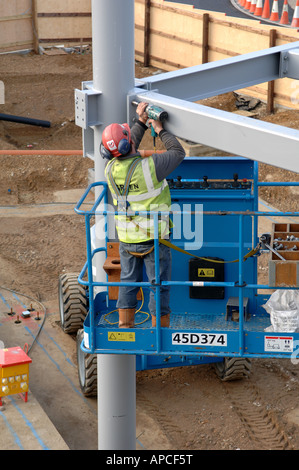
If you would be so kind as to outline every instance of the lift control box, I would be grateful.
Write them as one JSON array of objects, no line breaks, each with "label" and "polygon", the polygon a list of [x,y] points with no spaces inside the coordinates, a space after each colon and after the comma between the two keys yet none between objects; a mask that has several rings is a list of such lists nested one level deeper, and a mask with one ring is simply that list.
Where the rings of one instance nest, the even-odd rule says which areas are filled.
[{"label": "lift control box", "polygon": [[29,365],[32,361],[31,359],[21,347],[11,347],[13,348],[0,349],[0,404],[2,403],[1,398],[5,396],[16,394],[25,394],[24,398],[26,402],[29,386]]},{"label": "lift control box", "polygon": [[[224,282],[224,266],[223,259],[210,257],[202,259],[198,258],[193,258],[189,260],[189,280],[192,281],[203,281],[201,282],[207,281]],[[224,299],[224,287],[220,286],[221,287],[196,287],[193,286],[189,288],[189,292],[190,298],[205,299]]]}]

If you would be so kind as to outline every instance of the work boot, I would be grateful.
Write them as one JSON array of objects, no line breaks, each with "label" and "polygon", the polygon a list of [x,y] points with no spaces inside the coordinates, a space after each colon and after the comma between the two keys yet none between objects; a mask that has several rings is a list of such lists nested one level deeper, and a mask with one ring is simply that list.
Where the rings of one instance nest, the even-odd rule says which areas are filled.
[{"label": "work boot", "polygon": [[[166,315],[161,316],[161,322],[160,320],[161,327],[169,327],[170,323],[170,314],[166,314]],[[152,327],[156,327],[156,316],[154,315],[152,315]]]},{"label": "work boot", "polygon": [[119,328],[130,328],[134,326],[135,312],[135,308],[130,308],[132,309],[119,309]]}]

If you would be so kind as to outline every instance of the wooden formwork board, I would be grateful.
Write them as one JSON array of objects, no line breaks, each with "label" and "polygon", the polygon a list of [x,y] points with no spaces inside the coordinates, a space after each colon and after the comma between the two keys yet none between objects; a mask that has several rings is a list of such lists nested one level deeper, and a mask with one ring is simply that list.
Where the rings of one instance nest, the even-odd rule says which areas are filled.
[{"label": "wooden formwork board", "polygon": [[37,13],[83,13],[83,12],[87,13],[91,13],[91,0],[63,0],[65,1],[57,0],[36,0],[36,9]]},{"label": "wooden formwork board", "polygon": [[20,15],[31,14],[31,0],[14,0],[4,1],[2,0],[0,3],[0,18],[3,18],[16,16]]},{"label": "wooden formwork board", "polygon": [[65,40],[69,42],[79,42],[83,39],[88,39],[88,42],[90,42],[92,37],[91,30],[90,18],[80,17],[74,17],[66,20],[66,18],[62,17],[57,17],[53,18],[47,18],[39,19],[39,43],[51,43],[52,40],[54,44]]},{"label": "wooden formwork board", "polygon": [[86,42],[90,43],[92,41],[91,22],[91,0],[66,0],[62,2],[58,0],[52,0],[50,3],[46,0],[36,0],[35,7],[36,22],[38,33],[39,43],[44,44],[49,44],[65,43],[65,45],[72,43],[79,43]]},{"label": "wooden formwork board", "polygon": [[19,49],[32,48],[33,42],[32,17],[31,12],[31,0],[10,0],[9,2],[5,1],[0,2],[0,50],[1,52]]}]

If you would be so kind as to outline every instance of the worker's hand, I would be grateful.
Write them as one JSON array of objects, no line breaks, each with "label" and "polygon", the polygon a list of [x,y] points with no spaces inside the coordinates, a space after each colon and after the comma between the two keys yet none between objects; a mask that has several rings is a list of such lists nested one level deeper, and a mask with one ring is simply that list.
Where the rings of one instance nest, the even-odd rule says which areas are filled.
[{"label": "worker's hand", "polygon": [[152,126],[156,133],[159,135],[159,134],[163,128],[163,126],[161,122],[159,121],[153,120],[155,119],[150,119],[148,122],[150,126]]},{"label": "worker's hand", "polygon": [[146,111],[146,109],[148,105],[148,103],[144,102],[140,102],[137,106],[136,113],[138,114],[139,118],[139,120],[145,124],[147,124],[146,123],[148,119],[148,115]]}]

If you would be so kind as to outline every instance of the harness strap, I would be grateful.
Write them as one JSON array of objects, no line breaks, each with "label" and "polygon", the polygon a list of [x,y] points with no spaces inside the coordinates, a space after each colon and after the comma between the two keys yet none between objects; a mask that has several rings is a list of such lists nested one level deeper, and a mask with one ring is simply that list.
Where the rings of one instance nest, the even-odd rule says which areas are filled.
[{"label": "harness strap", "polygon": [[[165,239],[159,238],[159,243],[161,243],[170,248],[183,253],[190,256],[195,257],[199,259],[215,263],[234,263],[239,261],[239,259],[233,260],[231,261],[213,260],[207,258],[201,257],[198,256],[186,251],[167,241]],[[133,252],[126,250],[128,253],[132,255],[137,257],[142,258],[151,253],[154,249],[154,244],[148,251],[143,253]],[[260,247],[256,247],[256,248],[247,253],[243,258],[244,261],[250,257],[251,257],[258,253]]]},{"label": "harness strap", "polygon": [[129,187],[131,180],[133,174],[137,165],[142,158],[137,157],[134,160],[131,164],[127,173],[125,182],[124,187],[122,191],[119,190],[112,175],[112,170],[113,166],[116,161],[117,160],[114,160],[110,163],[108,168],[107,175],[109,179],[111,185],[114,189],[115,193],[120,196],[124,196],[123,195],[127,196],[129,189]]},{"label": "harness strap", "polygon": [[128,253],[134,256],[139,258],[143,258],[149,254],[154,250],[154,244],[149,250],[143,253],[135,252],[133,252],[126,250]]},{"label": "harness strap", "polygon": [[[159,238],[159,242],[169,247],[170,248],[183,253],[190,256],[206,261],[212,262],[215,263],[235,263],[239,261],[239,259],[233,260],[231,261],[213,260],[195,255],[189,252],[178,247],[165,239]],[[255,255],[259,252],[259,244],[257,247],[253,249],[249,252],[243,257],[243,261]]]}]

